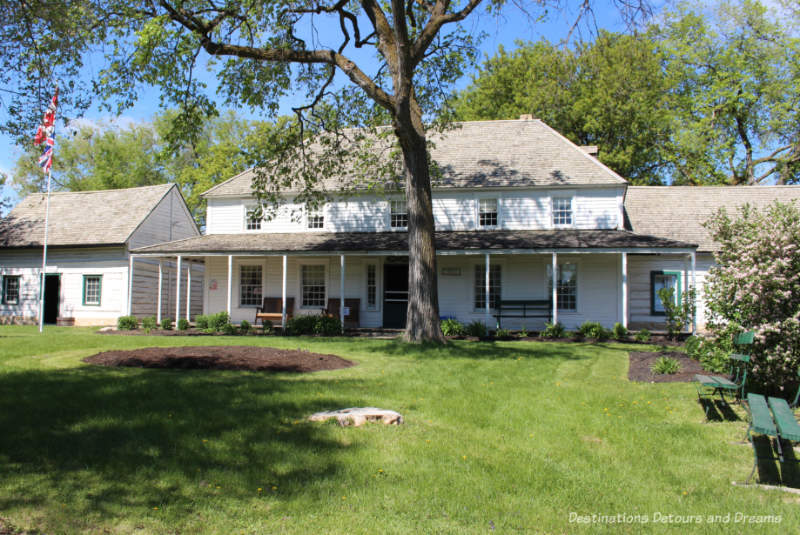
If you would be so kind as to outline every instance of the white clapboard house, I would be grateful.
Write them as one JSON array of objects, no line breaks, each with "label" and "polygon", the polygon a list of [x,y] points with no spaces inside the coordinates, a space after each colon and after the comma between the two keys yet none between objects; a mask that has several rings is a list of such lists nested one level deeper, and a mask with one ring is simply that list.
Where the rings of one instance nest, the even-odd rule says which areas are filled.
[{"label": "white clapboard house", "polygon": [[[200,233],[177,186],[167,184],[128,189],[76,192],[58,192],[51,195],[48,231],[48,254],[44,286],[45,298],[44,316],[47,323],[54,323],[59,319],[64,323],[80,325],[113,325],[118,317],[131,311],[138,316],[155,315],[158,301],[158,273],[161,269],[162,311],[172,317],[179,308],[182,316],[186,313],[185,297],[176,304],[177,288],[176,263],[168,259],[142,259],[136,262],[133,279],[129,277],[132,260],[129,253],[131,249],[188,237],[198,237]],[[37,321],[39,314],[39,285],[42,263],[46,198],[45,194],[33,194],[22,200],[0,224],[0,323],[28,323]],[[193,315],[201,312],[203,265],[196,262],[191,269],[183,265],[181,279],[184,297],[187,285],[192,284],[189,305]]]},{"label": "white clapboard house", "polygon": [[[579,147],[537,119],[468,122],[436,139],[431,154],[442,174],[433,185],[440,307],[440,315],[468,322],[478,320],[495,327],[494,306],[498,300],[551,300],[552,316],[570,329],[590,319],[609,326],[639,318],[640,297],[629,278],[657,260],[680,266],[689,285],[694,277],[696,242],[626,229],[624,204],[627,182],[596,159],[590,147]],[[310,214],[286,192],[286,202],[273,219],[256,220],[249,216],[255,204],[251,188],[254,172],[250,169],[203,193],[208,205],[206,234],[135,249],[134,257],[141,260],[202,261],[205,266],[203,308],[206,313],[228,310],[233,321],[252,320],[264,298],[290,306],[289,314],[319,314],[323,309],[343,311],[346,319],[361,327],[401,328],[405,324],[408,290],[407,212],[402,193],[386,195],[354,194],[345,198],[329,190],[329,201]],[[503,328],[541,329],[544,318],[503,319]]]}]

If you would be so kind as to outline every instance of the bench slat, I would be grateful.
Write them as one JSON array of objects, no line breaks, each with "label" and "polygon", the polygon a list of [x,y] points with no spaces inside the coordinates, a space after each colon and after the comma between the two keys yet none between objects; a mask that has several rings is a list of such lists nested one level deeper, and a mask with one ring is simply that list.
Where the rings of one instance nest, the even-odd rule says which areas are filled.
[{"label": "bench slat", "polygon": [[772,410],[777,428],[782,438],[800,443],[800,426],[794,416],[793,412],[786,401],[781,398],[770,397],[768,401],[769,406]]},{"label": "bench slat", "polygon": [[718,383],[714,377],[703,375],[697,374],[694,376],[695,380],[706,386],[714,386]]},{"label": "bench slat", "polygon": [[755,432],[769,436],[776,437],[778,433],[774,423],[766,400],[763,395],[751,393],[748,393],[747,398],[752,422],[751,427]]},{"label": "bench slat", "polygon": [[743,354],[733,353],[729,356],[730,359],[746,363],[750,361],[750,357],[751,356]]}]

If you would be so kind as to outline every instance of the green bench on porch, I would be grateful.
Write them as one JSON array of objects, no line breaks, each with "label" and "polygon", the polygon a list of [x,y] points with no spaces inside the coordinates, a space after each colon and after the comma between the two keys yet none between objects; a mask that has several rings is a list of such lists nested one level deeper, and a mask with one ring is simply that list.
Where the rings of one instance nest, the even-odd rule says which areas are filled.
[{"label": "green bench on porch", "polygon": [[[792,406],[796,406],[800,392],[800,387],[792,405],[782,398],[771,397],[767,399],[762,395],[748,392],[747,399],[748,411],[750,415],[750,424],[747,431],[747,437],[753,447],[754,461],[753,469],[747,480],[748,484],[755,473],[759,459],[779,460],[783,473],[783,466],[786,461],[781,444],[781,439],[790,442],[800,442],[800,426],[794,416]],[[770,451],[770,457],[759,457],[753,435],[755,433],[776,439],[778,457],[773,457]],[[800,462],[798,459],[788,459],[793,462]]]},{"label": "green bench on porch", "polygon": [[502,318],[547,318],[547,322],[552,320],[552,300],[501,300],[496,304],[496,314],[493,315],[497,320],[497,327],[501,329],[501,324]]},{"label": "green bench on porch", "polygon": [[[731,364],[730,377],[711,375],[713,376],[698,374],[694,376],[698,384],[697,389],[700,400],[704,397],[712,398],[715,394],[719,394],[722,402],[727,403],[725,399],[725,392],[732,393],[739,401],[744,397],[747,374],[747,369],[750,359],[749,355],[737,353],[733,353],[729,356]],[[751,330],[736,336],[733,343],[737,346],[753,345],[754,334]],[[710,407],[710,402],[705,411],[707,418]]]}]

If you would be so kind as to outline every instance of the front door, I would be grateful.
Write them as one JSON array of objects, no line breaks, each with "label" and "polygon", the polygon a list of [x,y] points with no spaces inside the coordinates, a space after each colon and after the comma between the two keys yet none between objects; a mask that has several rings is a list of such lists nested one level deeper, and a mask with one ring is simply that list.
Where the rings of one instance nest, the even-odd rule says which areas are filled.
[{"label": "front door", "polygon": [[384,273],[383,327],[401,329],[405,328],[408,303],[408,264],[384,264]]},{"label": "front door", "polygon": [[44,305],[44,323],[56,323],[59,316],[60,296],[60,276],[57,274],[49,274],[45,276]]}]

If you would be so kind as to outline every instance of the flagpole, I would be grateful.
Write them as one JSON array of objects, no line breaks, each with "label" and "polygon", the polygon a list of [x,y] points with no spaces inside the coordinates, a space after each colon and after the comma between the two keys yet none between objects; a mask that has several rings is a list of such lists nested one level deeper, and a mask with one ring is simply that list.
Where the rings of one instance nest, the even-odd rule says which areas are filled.
[{"label": "flagpole", "polygon": [[48,234],[49,213],[50,203],[51,181],[51,170],[48,170],[47,183],[46,211],[45,216],[44,242],[43,249],[43,255],[40,286],[39,321],[39,332],[43,333],[44,315],[44,301],[45,281],[47,256]]}]

